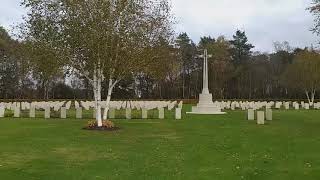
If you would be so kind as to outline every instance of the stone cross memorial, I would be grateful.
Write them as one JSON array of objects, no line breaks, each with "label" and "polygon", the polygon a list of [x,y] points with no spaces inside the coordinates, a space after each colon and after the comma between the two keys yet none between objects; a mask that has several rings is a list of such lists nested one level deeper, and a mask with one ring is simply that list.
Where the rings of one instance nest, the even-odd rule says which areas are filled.
[{"label": "stone cross memorial", "polygon": [[188,112],[188,114],[226,114],[226,113],[221,111],[221,107],[216,104],[214,104],[212,99],[212,95],[209,91],[208,84],[208,57],[211,57],[211,55],[208,55],[207,50],[204,50],[204,55],[200,56],[200,57],[204,58],[203,71],[203,90],[201,94],[199,96],[199,102],[196,107],[192,107],[192,112]]}]

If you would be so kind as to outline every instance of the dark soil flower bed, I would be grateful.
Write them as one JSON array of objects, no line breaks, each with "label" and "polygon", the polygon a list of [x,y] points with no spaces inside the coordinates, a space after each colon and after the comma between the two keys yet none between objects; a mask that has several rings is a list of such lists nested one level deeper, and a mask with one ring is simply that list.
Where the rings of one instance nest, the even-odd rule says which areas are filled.
[{"label": "dark soil flower bed", "polygon": [[106,128],[108,127],[101,127],[95,126],[97,127],[87,127],[83,128],[83,130],[87,130],[100,131],[117,131],[121,129],[118,127]]},{"label": "dark soil flower bed", "polygon": [[102,125],[103,126],[99,127],[96,120],[90,120],[89,122],[88,120],[87,126],[84,128],[82,129],[87,130],[104,131],[116,131],[120,129],[120,128],[115,126],[113,122],[109,120],[104,120],[102,121]]}]

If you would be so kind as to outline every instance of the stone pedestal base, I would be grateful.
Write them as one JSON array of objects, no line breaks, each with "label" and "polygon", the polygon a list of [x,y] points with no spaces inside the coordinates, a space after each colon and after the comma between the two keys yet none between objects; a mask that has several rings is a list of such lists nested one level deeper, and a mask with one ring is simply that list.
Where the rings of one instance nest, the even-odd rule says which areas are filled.
[{"label": "stone pedestal base", "polygon": [[215,115],[226,114],[226,113],[221,111],[221,108],[213,103],[212,98],[212,94],[200,94],[199,98],[199,102],[197,106],[196,107],[192,107],[192,112],[187,112],[187,114],[202,114]]}]

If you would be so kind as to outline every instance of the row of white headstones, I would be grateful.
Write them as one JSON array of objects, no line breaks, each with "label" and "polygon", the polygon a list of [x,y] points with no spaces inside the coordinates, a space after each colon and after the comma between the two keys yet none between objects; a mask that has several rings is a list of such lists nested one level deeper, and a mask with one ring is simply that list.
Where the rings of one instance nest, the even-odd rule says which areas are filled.
[{"label": "row of white headstones", "polygon": [[314,103],[306,103],[303,101],[299,103],[297,102],[288,102],[272,101],[268,102],[266,101],[262,102],[258,101],[259,102],[249,101],[239,101],[241,102],[235,101],[229,101],[225,102],[224,101],[220,102],[214,102],[222,108],[220,109],[227,109],[234,110],[238,109],[245,110],[252,109],[256,110],[263,109],[287,109],[285,110],[294,109],[296,110],[303,109],[307,110],[312,109],[320,109],[320,102]]},{"label": "row of white headstones", "polygon": [[[56,112],[60,111],[60,118],[64,119],[67,118],[67,110],[74,108],[76,111],[76,119],[82,119],[82,113],[83,109],[86,110],[95,109],[94,102],[92,101],[73,101],[51,101],[47,102],[14,102],[0,103],[0,117],[5,117],[5,109],[12,110],[14,113],[13,117],[19,118],[22,110],[29,110],[29,118],[36,118],[36,110],[40,110],[45,111],[44,118],[49,119],[52,110]],[[183,103],[181,100],[179,103],[176,101],[111,101],[109,105],[109,109],[108,118],[112,119],[116,118],[116,110],[126,109],[125,110],[126,119],[131,119],[132,109],[141,110],[142,114],[142,119],[148,119],[148,111],[156,109],[158,110],[158,119],[165,119],[165,109],[170,111],[175,110],[175,119],[181,119],[182,109]],[[104,101],[100,102],[102,108],[107,108],[107,102]],[[97,117],[96,116],[95,111],[93,111],[93,118]]]},{"label": "row of white headstones", "polygon": [[[272,109],[271,109],[274,105],[275,109],[280,109],[283,107],[285,108],[283,109],[289,110],[291,105],[295,110],[299,110],[301,106],[301,108],[306,110],[315,109],[320,109],[320,104],[319,102],[315,103],[306,103],[302,101],[300,104],[297,102],[280,102],[260,103],[252,103],[248,106],[245,107],[249,107],[247,111],[247,119],[251,121],[251,120],[254,121],[256,116],[257,124],[261,125],[265,124],[265,120],[270,121],[272,121],[273,120]],[[265,108],[265,111],[260,110],[260,109]],[[255,110],[258,110],[256,114],[255,116]]]},{"label": "row of white headstones", "polygon": [[[14,117],[20,117],[20,110],[29,110],[30,117],[34,119],[36,110],[45,110],[45,118],[50,118],[50,111],[61,111],[61,118],[66,118],[67,114],[67,110],[74,108],[76,109],[76,118],[82,118],[82,109],[89,110],[94,108],[94,101],[50,101],[46,102],[14,102],[0,103],[0,117],[4,117],[4,113],[6,109],[13,110],[14,112]],[[142,117],[143,119],[147,118],[148,114],[148,110],[158,109],[159,115],[159,119],[164,119],[164,109],[168,109],[170,111],[175,109],[175,119],[181,119],[181,114],[183,103],[181,100],[179,103],[176,101],[111,101],[109,107],[110,107],[109,114],[109,118],[115,118],[115,110],[126,109],[126,118],[131,119],[131,110],[135,109],[142,111]],[[309,110],[310,109],[320,109],[320,102],[315,103],[311,104],[303,102],[280,102],[272,101],[268,102],[266,101],[262,102],[246,101],[223,101],[219,102],[213,102],[222,109],[233,110],[241,109],[242,110],[247,110],[254,109],[252,110],[267,109],[279,109],[283,108],[287,110],[291,108],[296,110],[303,109]],[[102,101],[101,104],[102,108],[106,108],[108,102]],[[93,117],[95,117],[95,113],[93,113]]]},{"label": "row of white headstones", "polygon": [[243,102],[232,102],[228,101],[230,102],[224,102],[220,103],[222,108],[234,110],[237,108],[239,108],[243,110],[247,110],[247,120],[252,121],[256,120],[257,124],[260,125],[264,125],[266,121],[272,121],[273,119],[273,115],[272,108],[277,109],[282,109],[288,110],[292,107],[295,110],[303,109],[307,110],[314,109],[320,109],[320,102],[314,103],[306,103],[303,101],[299,102],[301,103],[295,102],[277,102],[273,101],[269,102],[247,102],[249,101]]},{"label": "row of white headstones", "polygon": [[274,120],[273,119],[273,116],[272,109],[266,108],[265,111],[260,111],[262,110],[257,111],[256,116],[255,114],[255,110],[253,109],[248,109],[247,112],[247,119],[250,121],[254,121],[256,117],[257,123],[259,125],[263,125],[265,124],[265,120],[270,121]]}]

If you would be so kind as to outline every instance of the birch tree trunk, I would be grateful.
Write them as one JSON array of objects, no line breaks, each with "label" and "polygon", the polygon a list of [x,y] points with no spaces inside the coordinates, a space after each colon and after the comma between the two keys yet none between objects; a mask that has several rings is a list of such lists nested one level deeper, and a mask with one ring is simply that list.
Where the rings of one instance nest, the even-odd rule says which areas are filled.
[{"label": "birch tree trunk", "polygon": [[101,69],[97,68],[94,70],[93,85],[94,97],[95,101],[96,119],[97,122],[99,127],[103,126],[102,125],[102,118],[101,113],[102,115],[101,108],[101,85],[103,78],[102,74]]},{"label": "birch tree trunk", "polygon": [[311,95],[311,104],[309,105],[313,105],[314,103],[315,96],[316,90],[314,90],[316,89],[312,90]]},{"label": "birch tree trunk", "polygon": [[104,110],[103,116],[103,120],[107,120],[108,114],[108,112],[110,108],[111,97],[113,90],[115,86],[119,81],[118,80],[114,81],[113,80],[111,77],[112,76],[110,76],[108,88],[108,91],[106,103],[106,108]]},{"label": "birch tree trunk", "polygon": [[305,92],[305,93],[307,97],[309,104],[311,103],[310,96],[309,98],[309,93],[306,89]]},{"label": "birch tree trunk", "polygon": [[113,88],[112,87],[112,83],[113,85],[112,79],[109,79],[108,91],[107,95],[106,106],[104,110],[103,116],[103,120],[106,120],[108,116],[108,113],[110,106],[111,97]]}]

